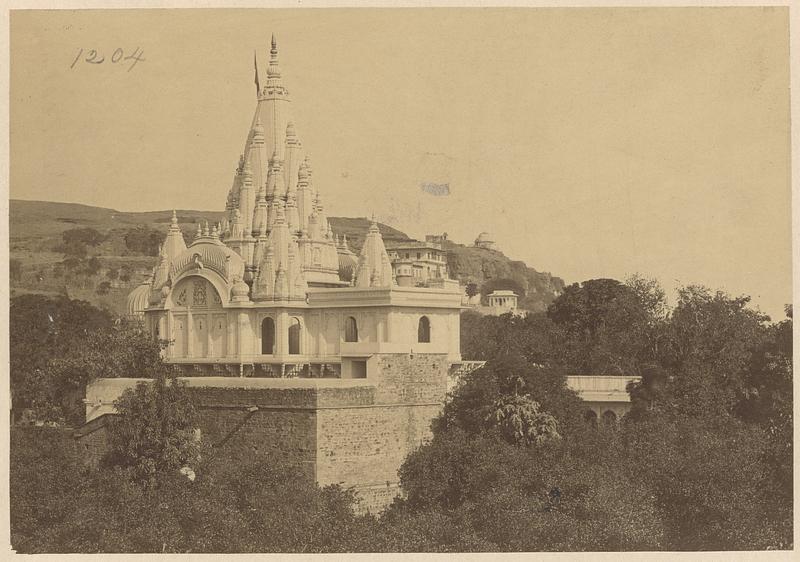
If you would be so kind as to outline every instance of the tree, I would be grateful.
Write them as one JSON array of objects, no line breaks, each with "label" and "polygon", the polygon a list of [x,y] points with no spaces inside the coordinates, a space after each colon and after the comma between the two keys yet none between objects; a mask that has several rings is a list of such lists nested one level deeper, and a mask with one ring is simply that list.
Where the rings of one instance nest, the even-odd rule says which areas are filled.
[{"label": "tree", "polygon": [[67,355],[77,349],[84,349],[84,338],[97,330],[110,329],[114,322],[109,313],[99,309],[84,301],[75,301],[62,297],[52,298],[39,295],[21,295],[10,299],[10,370],[12,405],[14,409],[43,407],[48,409],[54,405],[51,399],[59,393],[48,387],[46,381],[49,377],[49,364],[53,359]]},{"label": "tree", "polygon": [[162,377],[166,371],[160,353],[165,342],[154,340],[137,322],[124,322],[87,334],[81,344],[71,348],[49,361],[44,387],[47,391],[51,403],[58,404],[64,416],[69,423],[78,424],[83,422],[84,409],[81,400],[89,383],[99,378],[139,377],[146,378],[155,378]]},{"label": "tree", "polygon": [[377,531],[374,518],[352,513],[353,493],[335,486],[320,488],[299,473],[296,467],[272,457],[244,460],[233,467],[224,454],[210,455],[194,482],[175,470],[167,469],[145,484],[135,478],[135,468],[107,467],[96,470],[80,467],[71,435],[55,429],[13,427],[11,435],[11,542],[16,551],[25,553],[98,552],[344,552],[373,551],[374,536]]},{"label": "tree", "polygon": [[471,435],[484,433],[495,424],[487,424],[487,420],[496,417],[498,405],[516,395],[528,395],[534,399],[541,409],[558,420],[559,433],[563,436],[583,429],[582,415],[583,408],[577,394],[566,386],[566,374],[556,367],[532,365],[517,352],[488,361],[487,365],[464,376],[452,393],[451,399],[446,403],[440,418],[434,421],[434,430],[445,431],[451,428],[457,428]]},{"label": "tree", "polygon": [[669,396],[673,397],[672,403],[679,413],[686,415],[719,417],[730,414],[740,401],[746,398],[748,373],[756,350],[763,345],[767,332],[768,316],[748,308],[749,296],[731,297],[720,291],[713,292],[702,286],[689,286],[678,290],[678,301],[669,323],[669,345],[661,362],[670,375]]},{"label": "tree", "polygon": [[91,257],[86,264],[86,270],[89,275],[94,275],[98,273],[102,265],[99,259],[95,256]]},{"label": "tree", "polygon": [[487,417],[487,422],[498,428],[500,432],[509,443],[523,445],[541,444],[549,440],[560,439],[557,429],[557,423],[554,417],[541,411],[538,403],[531,399],[529,395],[514,394],[509,396],[503,396],[496,400],[493,405],[495,411]]},{"label": "tree", "polygon": [[116,323],[109,313],[83,301],[77,301],[64,297],[51,298],[38,295],[22,295],[11,299],[10,316],[11,393],[13,409],[34,408],[42,421],[57,421],[62,418],[71,423],[82,423],[83,407],[81,402],[86,385],[95,378],[132,376],[153,377],[162,372],[161,343],[153,339],[136,323]]},{"label": "tree", "polygon": [[137,227],[127,230],[124,236],[125,245],[129,250],[149,256],[156,256],[158,253],[159,245],[164,241],[164,233],[153,229],[144,225],[138,225]]},{"label": "tree", "polygon": [[197,429],[198,415],[190,394],[183,383],[177,377],[156,376],[151,382],[139,382],[134,389],[128,389],[114,402],[118,417],[111,423],[109,433],[110,450],[106,462],[111,465],[131,468],[135,479],[150,482],[159,473],[178,470],[184,467],[195,467],[200,460],[200,437]]},{"label": "tree", "polygon": [[109,294],[108,293],[111,287],[111,285],[109,281],[104,281],[99,284],[98,284],[96,292],[101,295]]},{"label": "tree", "polygon": [[746,425],[735,419],[699,421],[691,418],[653,418],[625,427],[622,439],[624,457],[629,468],[652,492],[659,510],[662,514],[669,545],[674,550],[731,550],[787,548],[791,541],[791,508],[786,512],[763,492],[769,480],[769,471],[762,459],[767,442],[765,433],[758,427]]},{"label": "tree", "polygon": [[467,297],[471,298],[475,296],[480,293],[478,285],[473,282],[471,282],[466,285],[465,289],[465,293]]},{"label": "tree", "polygon": [[62,233],[62,239],[65,244],[73,244],[73,243],[91,246],[97,246],[105,240],[105,237],[95,229],[86,227],[87,228],[78,228],[67,230]]},{"label": "tree", "polygon": [[663,292],[657,284],[634,277],[630,286],[611,279],[597,279],[571,285],[548,307],[547,316],[563,331],[563,342],[559,347],[563,363],[575,374],[639,375],[645,367],[656,362],[666,313],[666,306]]},{"label": "tree", "polygon": [[593,550],[647,550],[663,548],[663,529],[656,507],[647,487],[625,473],[617,456],[611,455],[617,448],[594,442],[592,447],[578,447],[564,439],[530,447],[518,447],[484,434],[471,436],[456,428],[450,428],[435,434],[433,440],[410,455],[400,470],[401,483],[407,497],[395,504],[384,517],[388,525],[413,531],[395,549],[409,551],[421,550],[414,540],[427,550],[459,550],[465,547],[492,551]]}]

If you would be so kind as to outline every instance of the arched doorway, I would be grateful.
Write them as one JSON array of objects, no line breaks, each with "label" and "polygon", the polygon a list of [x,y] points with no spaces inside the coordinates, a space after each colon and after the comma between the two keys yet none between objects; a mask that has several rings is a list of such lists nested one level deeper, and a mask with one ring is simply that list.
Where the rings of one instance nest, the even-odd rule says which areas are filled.
[{"label": "arched doorway", "polygon": [[431,339],[431,332],[430,321],[427,316],[423,316],[419,319],[418,330],[418,343],[430,343]]},{"label": "arched doorway", "polygon": [[603,413],[602,419],[603,421],[603,425],[609,427],[615,427],[617,423],[618,419],[616,414],[612,410],[608,410]]},{"label": "arched doorway", "polygon": [[270,317],[266,317],[262,320],[261,327],[261,353],[264,355],[270,355],[274,354],[275,336],[275,325],[274,320]]},{"label": "arched doorway", "polygon": [[173,335],[174,343],[172,349],[173,356],[191,358],[216,357],[225,357],[227,350],[227,315],[222,306],[221,299],[213,284],[203,277],[193,275],[179,281],[173,289],[171,311],[173,319]]},{"label": "arched doorway", "polygon": [[345,331],[344,342],[358,342],[358,329],[357,322],[355,318],[350,316],[345,319]]},{"label": "arched doorway", "polygon": [[296,355],[300,354],[301,324],[299,318],[291,318],[288,333],[288,346],[289,348],[288,353],[291,355]]}]

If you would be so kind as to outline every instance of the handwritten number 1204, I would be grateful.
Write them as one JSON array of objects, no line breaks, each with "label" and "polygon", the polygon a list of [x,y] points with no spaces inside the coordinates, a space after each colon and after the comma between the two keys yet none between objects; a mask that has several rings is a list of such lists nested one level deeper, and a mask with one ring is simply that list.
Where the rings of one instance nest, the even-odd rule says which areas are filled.
[{"label": "handwritten number 1204", "polygon": [[[137,46],[132,54],[125,56],[124,51],[120,48],[115,49],[110,58],[111,64],[116,64],[122,61],[132,61],[127,71],[131,71],[138,62],[144,62],[143,51]],[[88,51],[85,58],[83,59],[85,63],[99,65],[106,61],[105,56],[100,53],[97,50],[93,49]],[[74,68],[84,54],[84,49],[80,48],[70,68]]]}]

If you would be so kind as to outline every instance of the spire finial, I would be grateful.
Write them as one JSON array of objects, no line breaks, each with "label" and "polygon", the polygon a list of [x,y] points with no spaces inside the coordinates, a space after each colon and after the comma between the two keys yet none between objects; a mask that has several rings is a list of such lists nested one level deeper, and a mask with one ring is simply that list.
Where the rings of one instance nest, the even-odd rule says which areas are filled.
[{"label": "spire finial", "polygon": [[[268,79],[279,79],[281,76],[281,71],[278,65],[278,55],[277,44],[273,33],[271,42],[270,59],[269,65],[267,71]],[[270,84],[268,81],[268,87]],[[278,83],[273,83],[274,85]]]}]

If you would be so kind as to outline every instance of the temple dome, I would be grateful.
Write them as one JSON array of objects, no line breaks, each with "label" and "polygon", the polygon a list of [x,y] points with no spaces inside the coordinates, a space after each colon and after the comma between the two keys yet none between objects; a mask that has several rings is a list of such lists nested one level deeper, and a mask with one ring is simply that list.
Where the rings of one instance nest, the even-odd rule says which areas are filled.
[{"label": "temple dome", "polygon": [[148,307],[150,290],[151,286],[151,281],[148,279],[133,289],[129,294],[127,298],[126,308],[127,316],[133,318],[143,318],[145,309]]},{"label": "temple dome", "polygon": [[338,270],[340,280],[349,282],[353,279],[358,263],[356,256],[352,252],[348,253],[345,253],[340,250],[338,253],[338,261],[339,265]]}]

